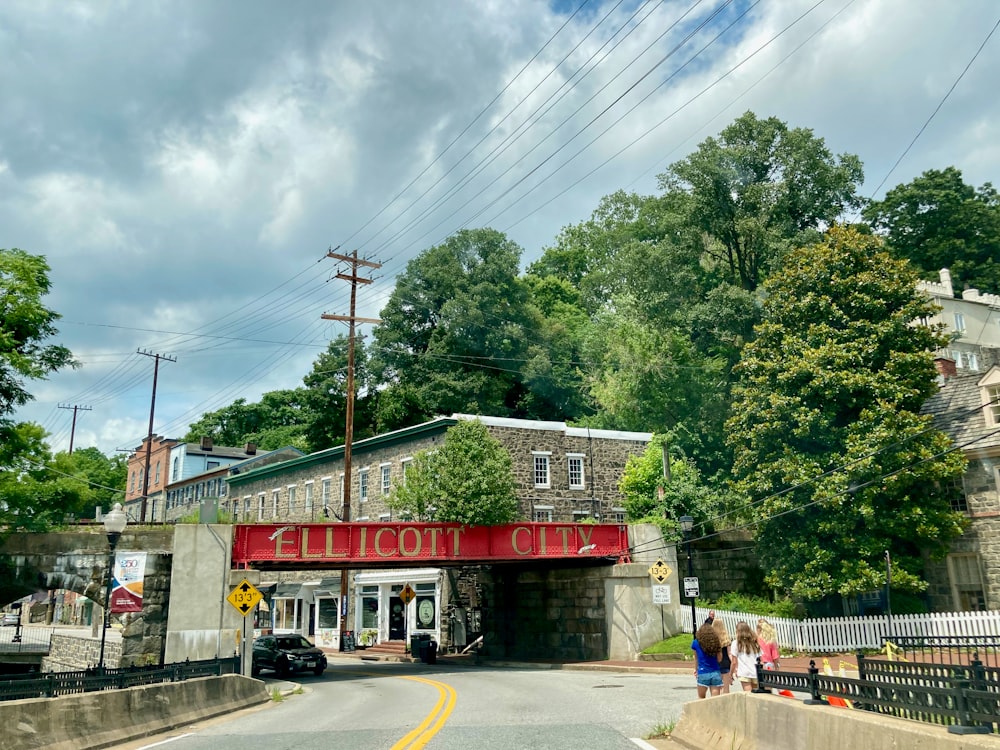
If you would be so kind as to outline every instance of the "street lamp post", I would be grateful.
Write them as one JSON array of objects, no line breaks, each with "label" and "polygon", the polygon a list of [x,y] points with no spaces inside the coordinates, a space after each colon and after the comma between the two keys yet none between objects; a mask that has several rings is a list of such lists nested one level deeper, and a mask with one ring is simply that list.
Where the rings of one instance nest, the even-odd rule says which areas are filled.
[{"label": "street lamp post", "polygon": [[[693,564],[690,535],[693,529],[694,520],[691,516],[685,515],[678,519],[685,544],[687,559],[687,570],[689,579],[694,577],[693,568]],[[695,609],[696,605],[696,597],[691,595],[690,600],[693,633],[697,633],[697,625]]]},{"label": "street lamp post", "polygon": [[100,650],[99,663],[99,668],[102,674],[104,673],[104,661],[106,637],[110,617],[112,588],[116,546],[127,524],[127,518],[120,503],[116,503],[113,508],[104,518],[104,525],[110,548],[106,575],[107,579],[105,596]]}]

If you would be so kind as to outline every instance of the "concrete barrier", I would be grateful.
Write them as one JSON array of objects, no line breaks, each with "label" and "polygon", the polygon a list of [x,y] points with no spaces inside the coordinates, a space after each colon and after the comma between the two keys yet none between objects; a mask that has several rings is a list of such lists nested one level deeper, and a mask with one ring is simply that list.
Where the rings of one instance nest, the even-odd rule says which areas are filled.
[{"label": "concrete barrier", "polygon": [[0,745],[5,750],[92,750],[124,742],[266,702],[270,696],[263,682],[238,675],[222,676],[192,679],[181,682],[155,684],[120,690],[99,691],[59,697],[0,702]]},{"label": "concrete barrier", "polygon": [[807,705],[796,699],[741,692],[685,703],[679,720],[671,735],[673,742],[691,750],[843,750],[847,748],[858,750],[968,750],[998,747],[996,735],[950,735],[946,728],[852,709]]}]

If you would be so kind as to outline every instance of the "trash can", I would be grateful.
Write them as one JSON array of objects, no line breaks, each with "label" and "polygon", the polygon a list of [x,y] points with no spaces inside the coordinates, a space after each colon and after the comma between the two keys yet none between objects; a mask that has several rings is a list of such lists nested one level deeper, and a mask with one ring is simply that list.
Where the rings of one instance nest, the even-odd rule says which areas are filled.
[{"label": "trash can", "polygon": [[433,640],[430,640],[426,647],[426,664],[436,664],[436,658],[438,646],[437,642]]},{"label": "trash can", "polygon": [[410,641],[410,656],[414,658],[419,657],[421,661],[426,661],[427,655],[427,647],[431,640],[430,634],[424,634],[418,633],[416,634],[411,634]]}]

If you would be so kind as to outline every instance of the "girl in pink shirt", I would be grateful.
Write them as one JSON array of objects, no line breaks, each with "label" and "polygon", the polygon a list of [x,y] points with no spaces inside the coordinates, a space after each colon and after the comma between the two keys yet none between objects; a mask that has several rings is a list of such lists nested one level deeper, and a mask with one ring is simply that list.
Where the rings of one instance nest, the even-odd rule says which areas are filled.
[{"label": "girl in pink shirt", "polygon": [[777,635],[774,627],[767,620],[760,618],[757,624],[757,635],[760,648],[760,657],[763,667],[768,670],[774,670],[779,668],[779,650],[777,642]]}]

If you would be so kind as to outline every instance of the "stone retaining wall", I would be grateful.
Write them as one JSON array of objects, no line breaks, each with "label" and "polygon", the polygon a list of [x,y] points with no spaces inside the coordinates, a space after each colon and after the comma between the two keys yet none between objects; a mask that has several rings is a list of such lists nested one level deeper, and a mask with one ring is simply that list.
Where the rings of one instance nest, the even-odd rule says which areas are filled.
[{"label": "stone retaining wall", "polygon": [[[74,671],[98,666],[100,659],[100,637],[93,638],[76,635],[72,636],[52,634],[49,654],[42,659],[42,672]],[[121,665],[122,645],[116,640],[106,641],[104,663],[107,668],[115,668]]]}]

